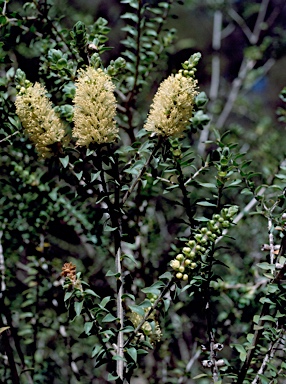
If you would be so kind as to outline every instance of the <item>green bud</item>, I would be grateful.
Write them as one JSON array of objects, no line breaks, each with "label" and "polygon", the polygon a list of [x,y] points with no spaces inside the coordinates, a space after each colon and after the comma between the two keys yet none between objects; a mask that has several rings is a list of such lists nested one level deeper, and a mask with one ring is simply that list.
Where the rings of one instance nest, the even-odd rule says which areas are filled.
[{"label": "green bud", "polygon": [[185,260],[184,259],[184,255],[183,254],[179,254],[176,256],[176,260],[181,261]]},{"label": "green bud", "polygon": [[184,274],[182,279],[184,280],[182,281],[187,281],[188,279],[188,275],[186,274]]},{"label": "green bud", "polygon": [[197,241],[200,242],[203,236],[202,234],[197,234],[194,236]]},{"label": "green bud", "polygon": [[183,253],[188,254],[186,255],[190,254],[191,250],[191,248],[187,247],[185,247],[182,249]]},{"label": "green bud", "polygon": [[189,256],[190,260],[191,259],[195,258],[195,253],[196,252],[192,251]]}]

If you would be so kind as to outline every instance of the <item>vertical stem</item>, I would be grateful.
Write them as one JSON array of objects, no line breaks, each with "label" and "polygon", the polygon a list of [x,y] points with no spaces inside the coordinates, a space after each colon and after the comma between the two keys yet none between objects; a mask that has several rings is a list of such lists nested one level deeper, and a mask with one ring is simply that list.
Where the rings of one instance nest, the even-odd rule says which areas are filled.
[{"label": "vertical stem", "polygon": [[5,263],[3,249],[1,240],[3,235],[3,231],[1,229],[0,234],[0,264],[1,282],[0,295],[0,299],[2,298],[6,289],[5,278]]},{"label": "vertical stem", "polygon": [[[210,90],[209,94],[211,103],[212,103],[216,100],[218,96],[220,77],[220,60],[219,51],[221,47],[221,41],[222,19],[222,13],[220,10],[216,10],[214,14],[213,29],[212,43],[212,47],[214,52],[212,58],[212,66],[211,81]],[[209,132],[209,123],[201,133],[199,142],[198,147],[198,153],[203,155],[205,150],[205,142],[208,138]]]},{"label": "vertical stem", "polygon": [[123,288],[122,268],[121,261],[121,228],[120,205],[120,184],[118,164],[118,158],[116,155],[114,158],[115,162],[113,166],[113,175],[115,183],[114,198],[114,202],[113,204],[110,198],[110,192],[107,187],[107,184],[105,178],[105,173],[102,164],[102,159],[100,159],[101,163],[100,168],[101,179],[103,191],[106,197],[106,204],[107,202],[112,227],[115,228],[114,233],[115,262],[116,272],[119,276],[117,280],[117,296],[116,300],[117,310],[117,317],[119,321],[120,326],[119,327],[117,341],[117,354],[122,358],[116,361],[116,372],[119,377],[123,382],[124,378],[124,360],[123,362],[124,353],[123,349],[124,343],[122,329],[124,325],[124,315],[122,302]]},{"label": "vertical stem", "polygon": [[[275,253],[274,250],[274,238],[272,228],[272,220],[270,216],[268,219],[268,229],[269,237],[270,255],[270,264],[274,264]],[[274,270],[271,270],[272,274],[274,274]]]},{"label": "vertical stem", "polygon": [[17,370],[15,360],[14,361],[13,351],[11,347],[9,342],[9,338],[7,334],[7,330],[2,333],[2,339],[4,347],[4,349],[7,355],[10,367],[11,373],[11,378],[12,384],[20,384],[19,376]]},{"label": "vertical stem", "polygon": [[[120,324],[120,328],[118,333],[117,344],[117,354],[122,358],[124,357],[123,347],[124,345],[123,333],[122,330],[124,322],[124,317],[122,301],[123,289],[122,271],[121,260],[121,249],[119,246],[116,253],[116,273],[120,274],[120,276],[117,281],[117,316],[119,319]],[[120,360],[117,360],[116,367],[117,374],[121,379],[122,380],[124,379],[123,375],[124,367],[124,362],[121,358]]]},{"label": "vertical stem", "polygon": [[114,204],[109,203],[111,219],[114,227],[116,227],[114,234],[115,256],[115,264],[116,272],[119,276],[117,280],[117,316],[119,320],[120,326],[118,331],[117,344],[117,354],[122,358],[116,362],[116,370],[117,374],[123,382],[124,378],[124,363],[123,359],[124,355],[124,341],[123,334],[122,330],[124,326],[124,314],[122,301],[122,297],[124,292],[122,272],[121,255],[122,255],[121,248],[121,224],[120,201],[120,183],[118,163],[118,158],[116,155],[114,158],[114,180],[116,181],[115,185],[114,198]]}]

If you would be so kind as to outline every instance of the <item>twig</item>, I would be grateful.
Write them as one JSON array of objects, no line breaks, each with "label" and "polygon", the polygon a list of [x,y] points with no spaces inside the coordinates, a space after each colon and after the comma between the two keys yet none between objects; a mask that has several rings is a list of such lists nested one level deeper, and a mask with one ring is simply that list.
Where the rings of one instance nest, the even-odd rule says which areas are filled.
[{"label": "twig", "polygon": [[[238,376],[237,384],[242,384],[244,380],[251,363],[251,361],[255,351],[255,347],[258,345],[263,332],[265,320],[261,320],[261,319],[264,315],[268,313],[270,305],[268,302],[264,302],[261,312],[259,321],[253,337],[252,342],[247,354],[246,359],[244,363]],[[282,268],[270,282],[272,284],[277,284],[284,277],[286,270],[286,264],[285,262]]]},{"label": "twig", "polygon": [[4,331],[2,334],[2,339],[4,347],[4,349],[7,355],[10,367],[11,373],[11,378],[12,384],[20,384],[19,376],[17,370],[16,365],[13,354],[13,351],[10,345],[7,331]]},{"label": "twig", "polygon": [[263,374],[269,361],[273,358],[280,339],[280,334],[276,341],[274,341],[270,343],[270,346],[267,354],[266,354],[254,380],[253,380],[251,384],[257,384],[260,380],[260,379],[259,375]]},{"label": "twig", "polygon": [[252,36],[252,32],[248,26],[247,25],[244,19],[232,8],[231,8],[228,13],[231,18],[241,27],[241,29],[249,41],[250,41]]},{"label": "twig", "polygon": [[206,161],[205,165],[198,169],[184,184],[186,187],[187,185],[187,184],[194,180],[199,174],[207,168],[209,167],[209,163],[207,162]]},{"label": "twig", "polygon": [[262,30],[262,24],[265,18],[267,10],[269,4],[269,0],[262,0],[259,11],[257,19],[255,25],[252,35],[250,39],[250,43],[254,45],[257,44],[261,30]]},{"label": "twig", "polygon": [[244,57],[243,61],[242,61],[241,65],[237,78],[233,81],[230,93],[226,102],[225,106],[216,123],[216,126],[218,129],[223,127],[233,107],[234,103],[236,100],[240,89],[244,80],[245,80],[246,76],[249,72],[254,67],[255,63],[255,61]]},{"label": "twig", "polygon": [[[268,218],[268,229],[269,237],[270,255],[270,263],[273,264],[274,262],[275,253],[274,252],[274,237],[272,231],[272,222],[271,218]],[[274,273],[274,271],[271,272]]]},{"label": "twig", "polygon": [[20,133],[20,131],[16,131],[10,135],[5,137],[6,138],[1,139],[0,142],[1,143],[7,140],[10,140],[8,139],[15,135],[19,133]]},{"label": "twig", "polygon": [[158,304],[161,300],[164,295],[166,294],[173,284],[174,278],[171,278],[160,294],[156,300],[153,305],[145,315],[141,321],[126,341],[124,345],[124,349],[125,348],[129,345],[135,334],[136,335],[143,325],[148,318],[156,308]]},{"label": "twig", "polygon": [[160,146],[163,139],[162,136],[159,136],[158,141],[149,157],[144,165],[136,178],[131,186],[127,191],[124,196],[122,200],[122,205],[124,205],[126,201],[129,197],[133,191],[143,175],[144,174],[152,159],[155,154]]},{"label": "twig", "polygon": [[121,256],[121,249],[122,248],[118,247],[115,264],[116,264],[116,273],[120,275],[120,276],[117,281],[117,316],[119,319],[120,324],[120,328],[118,333],[117,344],[117,353],[120,357],[120,358],[116,363],[116,371],[119,377],[123,380],[124,362],[123,357],[124,359],[124,349],[123,351],[124,345],[123,333],[122,331],[124,324],[124,315],[122,302],[123,288],[123,283],[121,275],[122,275]]},{"label": "twig", "polygon": [[1,281],[1,285],[0,296],[0,300],[3,296],[3,294],[6,289],[5,278],[5,263],[3,249],[1,240],[3,235],[3,231],[1,229],[0,234],[0,263]]},{"label": "twig", "polygon": [[[211,80],[210,91],[209,93],[211,102],[213,102],[217,99],[219,87],[220,75],[220,60],[219,51],[221,47],[221,42],[222,20],[222,11],[218,10],[214,12],[213,32],[212,47],[214,51],[212,58],[212,67]],[[209,133],[210,124],[208,124],[201,133],[198,145],[198,153],[203,155],[205,148],[205,141],[207,141]]]}]

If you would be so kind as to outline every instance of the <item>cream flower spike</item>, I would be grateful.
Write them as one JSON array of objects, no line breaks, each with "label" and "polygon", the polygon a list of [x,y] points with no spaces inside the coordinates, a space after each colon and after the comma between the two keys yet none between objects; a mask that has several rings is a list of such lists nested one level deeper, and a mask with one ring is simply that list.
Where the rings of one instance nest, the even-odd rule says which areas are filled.
[{"label": "cream flower spike", "polygon": [[88,147],[92,143],[96,143],[101,144],[114,142],[118,134],[118,130],[115,119],[116,111],[116,100],[113,93],[115,88],[111,80],[110,76],[100,69],[96,69],[92,67],[79,71],[79,76],[77,81],[76,94],[74,100],[74,124],[73,135],[77,140],[77,145]]},{"label": "cream flower spike", "polygon": [[155,132],[157,134],[165,137],[176,136],[181,136],[192,115],[193,106],[198,93],[197,88],[197,81],[192,77],[186,77],[181,73],[170,76],[161,83],[157,92],[154,97],[146,123],[144,127],[147,131]]},{"label": "cream flower spike", "polygon": [[65,135],[65,130],[63,124],[60,119],[56,114],[52,107],[52,105],[46,95],[47,92],[44,86],[36,82],[33,86],[23,87],[21,88],[19,93],[16,97],[15,105],[16,107],[16,112],[21,121],[23,128],[35,146],[38,153],[41,157],[46,158],[51,157],[53,153],[52,145],[62,141]]}]

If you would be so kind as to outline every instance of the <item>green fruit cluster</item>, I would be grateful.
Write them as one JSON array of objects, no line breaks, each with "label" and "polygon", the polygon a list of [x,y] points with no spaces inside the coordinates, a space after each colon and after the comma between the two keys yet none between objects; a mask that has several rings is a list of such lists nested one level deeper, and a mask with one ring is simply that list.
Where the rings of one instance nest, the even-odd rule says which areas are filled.
[{"label": "green fruit cluster", "polygon": [[199,61],[201,57],[201,55],[200,53],[196,53],[192,55],[189,60],[188,60],[183,63],[182,64],[183,69],[179,70],[179,74],[180,74],[185,77],[194,77],[197,70],[196,68],[195,68]]},{"label": "green fruit cluster", "polygon": [[176,274],[176,278],[187,281],[192,270],[194,270],[198,265],[198,261],[206,252],[217,239],[218,237],[222,235],[223,230],[229,228],[234,218],[238,211],[238,206],[232,206],[227,208],[223,208],[220,214],[214,214],[211,220],[209,220],[206,227],[203,227],[198,230],[197,234],[195,234],[193,239],[189,240],[183,248],[181,253],[177,254],[175,258],[170,263],[170,265]]}]

